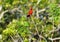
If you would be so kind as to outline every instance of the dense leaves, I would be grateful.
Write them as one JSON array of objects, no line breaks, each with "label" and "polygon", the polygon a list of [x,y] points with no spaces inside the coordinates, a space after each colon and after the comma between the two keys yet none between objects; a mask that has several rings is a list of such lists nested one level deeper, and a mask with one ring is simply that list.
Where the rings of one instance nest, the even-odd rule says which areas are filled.
[{"label": "dense leaves", "polygon": [[[0,0],[1,11],[0,12],[0,19],[1,17],[0,22],[0,31],[1,37],[0,42],[51,42],[52,41],[51,39],[52,39],[55,38],[60,37],[60,6],[59,2],[60,4],[60,0],[40,0],[42,1],[38,0]],[[27,17],[27,15],[30,9],[30,6],[32,6],[33,12],[31,16],[29,17]],[[54,40],[53,42],[60,42],[58,40]],[[46,10],[40,12],[40,10],[41,10],[44,9]],[[7,10],[9,11],[4,13],[4,11],[5,11]],[[50,38],[51,38],[50,40],[49,37]]]}]

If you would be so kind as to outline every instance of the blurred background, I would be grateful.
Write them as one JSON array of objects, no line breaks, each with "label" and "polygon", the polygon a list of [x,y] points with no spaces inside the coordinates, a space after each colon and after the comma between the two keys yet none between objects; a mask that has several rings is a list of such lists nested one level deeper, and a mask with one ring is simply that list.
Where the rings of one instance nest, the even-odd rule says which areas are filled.
[{"label": "blurred background", "polygon": [[[60,42],[60,0],[0,0],[0,42]],[[29,16],[31,17],[27,17],[29,11],[31,6],[32,6],[32,8],[33,12],[32,15]]]}]

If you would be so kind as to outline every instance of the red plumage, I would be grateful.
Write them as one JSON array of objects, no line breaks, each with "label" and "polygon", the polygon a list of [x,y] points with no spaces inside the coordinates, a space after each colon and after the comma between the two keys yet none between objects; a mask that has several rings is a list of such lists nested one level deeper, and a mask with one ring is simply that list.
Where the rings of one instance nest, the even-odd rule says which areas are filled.
[{"label": "red plumage", "polygon": [[27,17],[30,17],[31,14],[32,16],[33,10],[31,6],[30,9],[28,13]]}]

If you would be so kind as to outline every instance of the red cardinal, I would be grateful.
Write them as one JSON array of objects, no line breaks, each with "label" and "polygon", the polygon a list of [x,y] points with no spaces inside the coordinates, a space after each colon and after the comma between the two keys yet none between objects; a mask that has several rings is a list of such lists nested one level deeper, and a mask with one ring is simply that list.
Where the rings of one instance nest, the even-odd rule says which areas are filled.
[{"label": "red cardinal", "polygon": [[30,17],[31,14],[32,16],[33,10],[31,6],[30,9],[28,13],[27,17]]}]

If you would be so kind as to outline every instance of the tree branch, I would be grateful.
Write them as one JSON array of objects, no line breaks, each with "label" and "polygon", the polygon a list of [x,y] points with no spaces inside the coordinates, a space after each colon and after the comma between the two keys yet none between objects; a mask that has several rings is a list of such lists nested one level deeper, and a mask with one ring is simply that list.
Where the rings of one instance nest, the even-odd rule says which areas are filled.
[{"label": "tree branch", "polygon": [[59,30],[60,28],[58,28],[58,29],[50,31],[49,34],[53,32],[55,32]]},{"label": "tree branch", "polygon": [[14,41],[15,41],[13,37],[10,35],[11,39]]},{"label": "tree branch", "polygon": [[19,12],[23,13],[21,9],[20,11],[19,8],[15,8],[10,11],[13,12],[17,10]]},{"label": "tree branch", "polygon": [[38,0],[37,5],[42,1],[40,0]]},{"label": "tree branch", "polygon": [[21,9],[20,11],[19,8],[13,8],[15,9],[3,11],[0,15],[0,22],[5,13],[9,11],[9,12],[14,13],[15,10],[16,12],[16,10],[20,12],[21,13],[23,13]]},{"label": "tree branch", "polygon": [[8,10],[4,11],[0,14],[0,21],[1,19],[6,12],[8,12]]},{"label": "tree branch", "polygon": [[38,11],[39,13],[45,11],[46,9],[45,8],[43,9]]},{"label": "tree branch", "polygon": [[50,40],[56,40],[60,39],[60,37],[56,38],[47,38]]},{"label": "tree branch", "polygon": [[38,6],[36,9],[36,15],[38,19],[39,17]]}]

